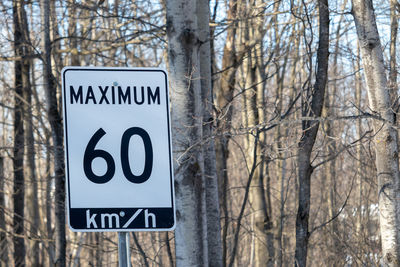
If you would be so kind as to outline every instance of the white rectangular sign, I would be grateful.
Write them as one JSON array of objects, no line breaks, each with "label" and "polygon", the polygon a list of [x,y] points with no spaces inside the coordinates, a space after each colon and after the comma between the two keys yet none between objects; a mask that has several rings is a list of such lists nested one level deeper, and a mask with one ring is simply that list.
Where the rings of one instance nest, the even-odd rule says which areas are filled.
[{"label": "white rectangular sign", "polygon": [[66,162],[67,191],[69,226],[76,231],[134,231],[169,230],[173,229],[175,222],[172,157],[167,73],[163,70],[155,68],[115,68],[93,67],[65,67],[62,72],[62,76]]}]

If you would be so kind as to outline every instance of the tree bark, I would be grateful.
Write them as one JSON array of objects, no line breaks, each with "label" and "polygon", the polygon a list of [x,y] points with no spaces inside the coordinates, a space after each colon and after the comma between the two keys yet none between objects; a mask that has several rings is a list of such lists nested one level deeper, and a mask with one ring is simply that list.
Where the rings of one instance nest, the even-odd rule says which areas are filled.
[{"label": "tree bark", "polygon": [[9,266],[8,251],[6,232],[5,210],[5,186],[4,165],[4,159],[0,154],[0,266],[5,266],[3,267]]},{"label": "tree bark", "polygon": [[72,49],[70,62],[71,66],[80,66],[80,57],[78,53],[78,40],[77,17],[77,15],[78,17],[76,0],[69,0],[67,1],[68,5],[68,10],[69,14],[68,19],[68,35],[71,39],[70,40],[69,45]]},{"label": "tree bark", "polygon": [[53,221],[52,210],[52,186],[54,177],[50,174],[52,173],[51,166],[51,153],[50,140],[51,136],[49,131],[46,131],[45,139],[46,141],[46,164],[45,162],[46,169],[46,195],[45,199],[46,207],[45,212],[47,221],[46,222],[47,239],[49,240],[47,244],[48,244],[49,258],[48,256],[49,266],[53,265],[54,261],[55,253],[55,244],[53,240],[53,230],[52,225]]},{"label": "tree bark", "polygon": [[[38,181],[36,171],[35,148],[33,117],[32,92],[32,86],[29,75],[27,78],[28,83],[24,90],[24,95],[25,107],[24,111],[25,129],[26,154],[27,165],[26,178],[30,185],[27,189],[27,206],[29,210],[29,215],[31,218],[31,222],[29,226],[30,235],[32,236],[32,240],[30,241],[30,245],[32,252],[32,266],[40,266],[40,254],[38,237],[40,228],[39,212],[38,189]],[[25,63],[29,65],[25,68],[30,69],[33,62],[31,60]]]},{"label": "tree bark", "polygon": [[[265,187],[264,189],[265,167],[265,158],[262,151],[265,141],[265,135],[262,131],[256,137],[254,133],[256,127],[264,122],[264,84],[263,79],[264,73],[264,63],[259,59],[263,59],[262,45],[257,45],[246,50],[246,55],[243,60],[243,85],[242,123],[248,130],[245,141],[246,160],[249,166],[256,166],[251,186],[249,190],[249,202],[251,207],[252,225],[252,229],[254,233],[254,264],[256,267],[267,266],[273,266],[274,262],[274,257],[272,225],[270,210],[267,205]],[[252,1],[243,13],[248,12],[247,17],[240,28],[243,29],[241,35],[243,44],[248,44],[255,40],[262,40],[265,33],[263,29],[264,25],[262,21],[257,15],[263,11],[259,8],[263,5],[258,1]],[[256,148],[256,141],[258,145]]]},{"label": "tree bark", "polygon": [[398,157],[398,138],[396,129],[392,126],[395,124],[395,115],[392,109],[386,76],[382,50],[378,33],[372,1],[368,0],[363,1],[359,0],[352,0],[352,12],[355,23],[360,46],[369,101],[369,107],[377,116],[381,117],[384,121],[374,120],[376,164],[378,180],[378,200],[382,249],[383,256],[381,260],[383,266],[399,266],[400,264],[400,197],[400,181]]},{"label": "tree bark", "polygon": [[[330,73],[332,74],[333,80],[327,88],[325,97],[323,113],[323,117],[335,116],[336,112],[335,108],[336,104],[335,101],[337,89],[337,80],[339,75],[338,70],[338,58],[340,51],[340,44],[341,26],[343,19],[343,15],[341,15],[335,33],[335,48],[333,58],[333,66]],[[325,163],[324,169],[327,188],[324,185],[321,194],[325,195],[327,213],[328,219],[324,218],[324,221],[329,220],[335,216],[337,211],[337,205],[336,201],[337,189],[336,158],[335,158]],[[345,255],[341,255],[340,240],[338,239],[339,233],[338,220],[333,220],[330,224],[328,229],[331,233],[330,237],[327,241],[327,245],[330,258],[334,259],[337,264],[343,264],[343,259],[345,259]],[[333,125],[332,121],[328,119],[323,124],[325,134],[327,155],[332,156],[337,153],[336,134],[337,131]],[[346,9],[347,0],[345,0],[342,6],[342,10]]]},{"label": "tree bark", "polygon": [[196,1],[172,0],[166,1],[169,68],[171,91],[171,100],[172,122],[175,171],[175,185],[177,216],[177,224],[175,232],[176,260],[176,266],[208,266],[207,232],[205,182],[204,171],[204,158],[201,144],[203,136],[203,110],[200,74],[200,50],[201,42],[199,38],[199,29],[196,10],[197,6]]},{"label": "tree bark", "polygon": [[233,96],[236,83],[236,76],[239,64],[238,63],[238,58],[235,44],[237,35],[237,6],[238,4],[236,0],[229,1],[227,19],[230,23],[230,27],[228,27],[226,39],[223,51],[222,66],[222,73],[221,73],[218,85],[214,87],[216,97],[215,101],[217,122],[217,136],[215,144],[216,152],[216,161],[217,175],[219,183],[219,195],[220,199],[221,215],[223,219],[222,238],[222,257],[223,265],[226,266],[227,260],[228,238],[227,240],[229,223],[228,198],[228,194],[229,182],[227,169],[228,169],[227,163],[229,155],[228,145],[229,145],[232,115]]},{"label": "tree bark", "polygon": [[[297,158],[299,187],[298,192],[298,207],[296,221],[296,239],[295,262],[295,266],[305,267],[307,262],[307,256],[309,236],[308,228],[310,211],[311,183],[311,175],[313,171],[310,160],[313,147],[317,136],[319,125],[319,121],[311,121],[307,120],[302,123],[303,132],[298,147],[298,154]],[[327,75],[329,51],[329,12],[327,0],[318,0],[319,14],[319,42],[317,54],[317,70],[315,83],[311,93],[311,99],[306,100],[302,112],[303,117],[315,117],[317,118],[321,116],[324,101],[326,82],[327,84]]]},{"label": "tree bark", "polygon": [[213,105],[212,100],[213,92],[211,82],[211,61],[210,34],[209,23],[210,19],[209,10],[209,0],[198,0],[197,5],[197,18],[198,22],[200,47],[199,53],[200,59],[200,82],[202,98],[201,100],[203,107],[203,134],[204,142],[203,146],[204,162],[205,187],[206,191],[207,240],[208,256],[209,266],[222,266],[222,253],[221,232],[220,215],[217,177],[216,172],[216,160],[215,147],[213,135]]},{"label": "tree bark", "polygon": [[164,240],[166,245],[167,257],[167,262],[168,262],[170,267],[171,267],[175,266],[174,259],[171,247],[171,242],[169,237],[169,233],[167,232],[161,234],[165,237],[163,238]]},{"label": "tree bark", "polygon": [[50,4],[49,0],[42,0],[43,22],[43,30],[44,48],[43,63],[44,81],[47,103],[47,113],[52,132],[52,136],[54,149],[55,193],[55,260],[54,264],[58,267],[65,267],[66,263],[66,243],[65,220],[65,185],[64,162],[63,135],[63,128],[61,115],[59,113],[56,90],[57,92],[57,86],[52,72],[51,59],[50,23]]},{"label": "tree bark", "polygon": [[[363,157],[362,145],[360,144],[357,148],[357,171],[359,176],[358,193],[358,207],[359,209],[356,228],[358,236],[358,243],[360,247],[359,252],[359,258],[363,259],[365,254],[362,248],[365,242],[364,235],[369,236],[368,231],[369,227],[366,223],[366,221],[369,225],[369,221],[364,218],[365,214],[369,214],[369,204],[365,202],[364,194],[366,193],[363,187],[365,176],[365,171],[364,166],[365,157]],[[355,79],[355,101],[358,108],[359,108],[358,115],[361,115],[362,84],[360,72],[357,72]],[[363,133],[362,121],[360,118],[357,122],[357,139],[360,140]],[[356,70],[360,70],[361,68],[360,63],[359,48],[358,46],[357,53],[357,58],[353,68]],[[364,206],[365,211],[362,210]],[[364,230],[367,229],[367,231]]]},{"label": "tree bark", "polygon": [[23,93],[29,79],[29,68],[24,58],[26,54],[27,46],[26,31],[24,30],[26,22],[26,16],[24,8],[24,2],[20,0],[14,0],[13,5],[14,41],[14,51],[16,56],[22,58],[15,61],[15,73],[14,122],[14,153],[13,157],[14,179],[13,193],[14,211],[13,221],[14,237],[14,266],[25,266],[25,249],[24,236],[25,232],[24,227],[24,206],[25,194],[24,173],[23,169],[24,165],[24,148],[25,144],[24,139],[24,120],[23,122],[24,112]]},{"label": "tree bark", "polygon": [[389,83],[389,87],[391,98],[392,106],[396,113],[399,111],[399,105],[397,89],[398,89],[397,82],[397,65],[396,54],[397,42],[398,24],[398,20],[397,9],[399,4],[397,0],[390,0],[390,20],[391,18],[390,26],[391,30],[390,37],[390,60]]}]

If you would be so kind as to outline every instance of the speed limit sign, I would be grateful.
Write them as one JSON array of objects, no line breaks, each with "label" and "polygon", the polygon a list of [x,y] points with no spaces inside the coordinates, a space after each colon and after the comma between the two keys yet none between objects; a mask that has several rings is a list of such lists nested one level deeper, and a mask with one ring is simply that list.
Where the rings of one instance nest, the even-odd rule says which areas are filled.
[{"label": "speed limit sign", "polygon": [[173,229],[175,224],[175,215],[169,107],[167,72],[156,68],[127,68],[65,67],[62,72],[63,105],[64,109],[64,137],[66,160],[66,179],[68,219],[70,227],[73,231],[156,231]]}]

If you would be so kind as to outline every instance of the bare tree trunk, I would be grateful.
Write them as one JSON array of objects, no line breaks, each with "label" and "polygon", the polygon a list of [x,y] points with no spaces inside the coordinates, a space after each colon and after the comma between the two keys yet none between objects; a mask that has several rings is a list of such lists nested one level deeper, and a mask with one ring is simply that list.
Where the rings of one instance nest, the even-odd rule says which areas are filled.
[{"label": "bare tree trunk", "polygon": [[29,81],[29,66],[27,67],[24,57],[26,54],[27,46],[24,29],[26,22],[26,16],[24,8],[24,1],[16,0],[13,3],[14,40],[14,51],[16,56],[21,58],[15,61],[15,75],[14,120],[14,153],[13,157],[14,179],[13,195],[14,209],[13,223],[14,235],[14,266],[25,266],[24,219],[24,206],[25,194],[24,173],[23,169],[24,165],[24,123],[23,118],[24,111],[23,94],[24,90],[27,85],[27,75]]},{"label": "bare tree trunk", "polygon": [[[266,181],[270,161],[265,152],[265,148],[267,143],[267,137],[266,132],[262,131],[259,135],[260,136],[259,157],[260,163],[258,177],[255,178],[258,180],[258,197],[263,209],[262,233],[266,239],[266,243],[262,244],[258,244],[259,249],[264,249],[263,254],[266,254],[267,260],[258,261],[256,256],[256,266],[274,266],[276,262],[275,259],[274,238],[271,203],[270,198],[270,188]],[[255,45],[252,52],[252,56],[254,60],[255,79],[256,99],[256,104],[258,119],[257,125],[266,125],[266,103],[265,98],[266,78],[263,40],[265,35],[264,22],[263,16],[260,16],[263,10],[262,8],[264,4],[262,1],[256,0],[251,4],[254,6],[253,10],[257,10],[254,21],[254,25],[252,28],[250,40],[259,40]],[[258,228],[259,226],[261,221],[258,221]]]},{"label": "bare tree trunk", "polygon": [[[278,156],[281,159],[276,161],[276,165],[279,188],[279,212],[275,218],[276,224],[275,238],[276,262],[276,266],[283,266],[284,264],[285,247],[283,243],[284,237],[285,218],[288,214],[285,214],[285,207],[287,206],[286,195],[288,183],[288,180],[285,180],[287,168],[288,149],[283,152],[285,145],[282,140],[282,136],[288,136],[289,128],[284,128],[280,125],[276,126],[275,139],[275,143]],[[290,104],[294,101],[296,93],[296,81],[297,63],[299,60],[299,41],[297,37],[298,28],[293,25],[291,39],[295,52],[293,53],[294,60],[290,66],[290,73],[288,76],[287,80],[289,80],[288,85],[291,89]],[[277,96],[276,111],[281,118],[283,114],[282,98],[284,97],[284,92],[286,69],[285,65],[287,64],[288,57],[293,54],[286,54],[285,57],[285,61],[283,69],[277,77]],[[276,26],[274,33],[277,39],[280,39],[278,30]],[[278,12],[278,7],[276,7],[276,12]],[[276,49],[280,49],[279,45]]]},{"label": "bare tree trunk", "polygon": [[[325,177],[321,179],[327,180],[325,186],[323,186],[321,194],[324,194],[326,197],[326,206],[329,218],[323,220],[325,221],[329,220],[335,216],[336,212],[336,196],[337,192],[336,179],[336,161],[337,160],[333,159],[325,163],[324,169]],[[342,258],[341,252],[337,236],[338,232],[337,221],[333,220],[329,226],[331,234],[331,238],[327,240],[328,247],[331,254],[337,261]],[[327,120],[324,124],[324,129],[327,141],[326,147],[327,155],[332,156],[336,153],[336,141],[334,138],[334,128],[331,121]],[[325,103],[329,103],[325,106],[324,117],[334,116],[335,112],[332,106],[331,106],[334,100],[336,88],[334,87],[337,85],[332,85],[332,95],[326,93],[325,99]],[[334,75],[334,76],[336,80],[336,76]]]},{"label": "bare tree trunk", "polygon": [[46,142],[46,193],[45,202],[46,206],[45,210],[47,222],[46,223],[47,239],[49,240],[47,244],[48,244],[49,257],[48,258],[50,267],[54,263],[55,251],[55,245],[53,241],[53,233],[52,224],[53,220],[52,211],[52,185],[53,177],[51,173],[51,160],[50,135],[49,131],[46,131],[46,136],[45,134]]},{"label": "bare tree trunk", "polygon": [[202,97],[201,101],[203,106],[203,137],[205,138],[203,146],[204,162],[204,168],[206,195],[207,237],[208,243],[207,245],[209,266],[222,266],[222,253],[221,232],[220,211],[219,206],[218,185],[216,171],[216,160],[215,147],[213,135],[213,105],[212,100],[213,92],[211,84],[211,73],[210,34],[209,23],[210,19],[209,10],[209,0],[198,0],[197,5],[197,16],[199,32],[200,50],[200,69],[201,89]]},{"label": "bare tree trunk", "polygon": [[[365,243],[364,236],[364,229],[369,229],[368,225],[365,225],[366,220],[362,219],[365,215],[362,214],[369,214],[368,204],[364,203],[364,193],[363,186],[365,174],[364,166],[363,161],[362,145],[360,144],[357,148],[357,171],[359,176],[358,199],[358,205],[359,209],[356,229],[357,229],[359,249],[359,257],[362,262],[365,257],[365,253],[362,249],[362,245]],[[359,110],[357,115],[361,115],[361,98],[362,90],[361,77],[360,72],[357,72],[355,76],[355,98],[356,104]],[[362,126],[362,121],[360,118],[357,122],[357,139],[360,140],[362,136],[363,127]],[[361,69],[359,55],[359,46],[357,52],[357,58],[353,68],[357,71]],[[364,208],[365,211],[363,211],[363,206]]]},{"label": "bare tree trunk", "polygon": [[95,264],[96,261],[95,254],[94,238],[96,233],[92,232],[90,233],[88,233],[88,242],[90,249],[89,247],[88,258],[88,265],[92,267],[93,267],[97,266]]},{"label": "bare tree trunk", "polygon": [[397,97],[397,75],[396,52],[397,43],[398,21],[397,9],[399,5],[398,0],[390,0],[390,15],[391,21],[390,25],[391,30],[390,37],[390,61],[389,82],[389,86],[391,97],[392,106],[396,113],[399,111],[399,105]]},{"label": "bare tree trunk", "polygon": [[70,61],[71,66],[80,66],[80,57],[78,54],[78,38],[77,19],[77,15],[78,17],[76,5],[76,0],[69,0],[67,1],[68,5],[68,9],[69,13],[68,20],[68,35],[71,39],[70,40],[70,47],[73,49],[71,53],[71,63]]},{"label": "bare tree trunk", "polygon": [[250,2],[248,6],[243,6],[244,10],[240,9],[247,17],[240,26],[242,44],[247,46],[257,39],[257,45],[251,46],[247,49],[243,61],[243,85],[242,123],[248,130],[245,141],[246,160],[249,166],[256,166],[254,172],[252,183],[249,190],[249,201],[251,208],[252,229],[254,232],[254,264],[256,267],[267,266],[273,266],[274,260],[273,237],[271,215],[269,211],[264,183],[266,162],[262,151],[265,141],[265,134],[262,132],[255,136],[254,132],[256,126],[264,123],[264,67],[262,49],[262,45],[258,44],[263,38],[265,34],[263,21],[258,14],[262,14],[262,3],[256,0]]},{"label": "bare tree trunk", "polygon": [[[52,131],[46,129],[46,171],[47,175],[46,180],[46,216],[47,220],[46,227],[47,233],[49,240],[50,240],[48,244],[49,248],[49,258],[48,258],[50,266],[54,265],[56,253],[55,252],[55,230],[52,225],[53,225],[54,210],[52,205],[53,201],[52,196],[54,194],[53,190],[53,186],[55,177],[54,172],[55,171],[52,165],[51,159],[53,155],[54,157],[55,146],[50,147],[50,143],[52,136]],[[50,11],[49,26],[46,25],[47,17],[46,19],[44,13],[42,17],[43,21],[43,28],[48,27],[52,29],[50,34],[53,34],[48,39],[52,38],[53,40],[59,37],[59,34],[57,26],[56,5],[56,1],[50,1]],[[46,60],[52,60],[59,69],[63,67],[62,62],[63,62],[61,53],[56,55],[53,55],[53,57]],[[41,1],[42,12],[45,12],[47,2]],[[60,48],[60,41],[54,44],[55,49]],[[49,66],[43,66],[43,68],[51,69],[51,65]],[[51,57],[51,50],[47,52]],[[47,29],[43,29],[43,34],[48,34],[44,32]],[[46,39],[46,38],[43,38],[43,43]],[[44,47],[47,45],[44,42]],[[48,56],[45,52],[46,58]]]},{"label": "bare tree trunk", "polygon": [[395,122],[395,115],[392,109],[386,76],[382,50],[378,33],[372,1],[368,0],[363,1],[359,0],[352,0],[353,7],[352,12],[355,23],[360,46],[369,101],[369,108],[384,121],[374,120],[376,162],[378,181],[378,202],[380,214],[380,227],[383,257],[382,262],[383,266],[399,266],[400,264],[400,197],[400,181],[398,157],[398,138],[396,129],[392,127]]},{"label": "bare tree trunk", "polygon": [[168,258],[169,265],[170,267],[174,267],[175,266],[174,259],[171,247],[171,243],[168,232],[165,232],[165,239],[166,247]]},{"label": "bare tree trunk", "polygon": [[[38,181],[36,172],[35,149],[35,143],[33,131],[33,119],[32,90],[30,82],[24,91],[24,98],[26,103],[25,108],[24,114],[25,126],[25,134],[27,155],[26,160],[27,158],[27,180],[30,184],[28,191],[27,197],[28,201],[27,205],[29,208],[31,218],[31,222],[29,227],[30,235],[33,237],[31,242],[32,258],[32,266],[39,266],[40,264],[39,242],[38,239],[40,227],[39,212],[38,187]],[[30,61],[26,63],[29,64],[29,69],[32,61]]]},{"label": "bare tree trunk", "polygon": [[219,182],[219,193],[221,210],[221,214],[223,219],[222,238],[222,262],[225,267],[227,262],[228,242],[229,213],[228,208],[228,194],[229,182],[227,168],[227,163],[229,155],[228,145],[229,145],[232,115],[232,111],[234,88],[236,84],[236,77],[238,66],[238,62],[235,43],[236,42],[237,22],[234,21],[237,19],[237,6],[238,4],[236,0],[231,0],[229,3],[227,18],[231,25],[227,30],[227,35],[223,51],[222,66],[222,72],[220,76],[218,87],[214,89],[216,97],[215,101],[217,113],[217,131],[218,135],[216,139],[216,162],[217,174]]},{"label": "bare tree trunk", "polygon": [[65,186],[64,163],[63,136],[63,128],[61,116],[59,112],[56,92],[57,90],[57,86],[54,77],[52,73],[51,60],[50,21],[49,17],[50,11],[50,4],[49,0],[42,0],[43,24],[44,53],[43,58],[44,85],[47,99],[47,113],[52,132],[52,136],[54,149],[55,193],[55,253],[55,265],[58,267],[65,267],[66,263],[66,243],[65,220]]},{"label": "bare tree trunk", "polygon": [[[298,147],[298,178],[299,182],[298,197],[298,208],[296,222],[296,239],[295,262],[295,266],[305,267],[307,262],[307,255],[309,235],[308,227],[310,210],[311,184],[311,175],[313,171],[310,160],[313,147],[317,136],[319,125],[319,121],[313,121],[307,120],[302,123],[303,132]],[[312,99],[307,99],[302,112],[303,117],[320,117],[322,112],[323,105],[327,80],[327,75],[329,51],[329,12],[327,0],[318,0],[319,12],[319,44],[317,54],[317,67],[316,80],[310,96]]]},{"label": "bare tree trunk", "polygon": [[77,247],[74,252],[71,259],[70,266],[74,267],[78,267],[81,266],[80,263],[80,257],[82,250],[83,246],[82,244],[84,241],[85,237],[87,238],[90,236],[86,233],[78,233],[77,238],[79,235],[79,239],[78,242]]},{"label": "bare tree trunk", "polygon": [[[344,16],[342,15],[337,26],[335,36],[336,37],[332,71],[333,81],[327,89],[326,92],[324,104],[323,117],[335,116],[335,101],[337,89],[338,69],[338,60],[340,45],[341,24]],[[337,191],[336,157],[334,158],[325,164],[324,168],[327,185],[321,189],[326,192],[320,192],[326,196],[326,207],[328,211],[329,220],[334,217],[337,211],[336,197]],[[331,233],[330,237],[327,241],[327,246],[331,257],[335,260],[337,264],[343,264],[342,259],[346,257],[341,252],[340,243],[337,237],[339,235],[338,226],[338,220],[334,220],[330,223],[329,228]],[[327,152],[327,156],[333,156],[337,152],[337,148],[335,134],[336,131],[331,120],[326,120],[323,125],[326,140]],[[343,4],[343,9],[344,9],[348,0],[345,0]],[[327,221],[326,217],[323,221]]]},{"label": "bare tree trunk", "polygon": [[[26,202],[25,200],[26,212],[25,216],[30,219],[27,226],[27,234],[30,238],[28,245],[28,251],[27,255],[29,260],[27,264],[34,266],[40,266],[39,233],[40,229],[38,191],[38,183],[36,171],[35,148],[33,116],[34,108],[32,104],[32,99],[35,75],[34,74],[34,63],[33,59],[27,59],[25,63],[28,71],[27,84],[25,85],[23,94],[24,98],[24,117],[26,156],[25,158],[26,162],[25,170],[26,188]],[[31,38],[28,26],[30,22],[31,26],[33,22],[32,16],[29,16],[30,21],[28,22],[28,16],[26,19],[25,35],[27,42],[26,50],[28,54],[32,54],[33,49],[31,47]],[[29,12],[33,13],[33,9],[32,4],[27,3]]]},{"label": "bare tree trunk", "polygon": [[102,234],[104,233],[98,232],[100,233],[95,233],[94,237],[96,246],[95,256],[96,258],[96,267],[101,267],[103,263],[103,243]]},{"label": "bare tree trunk", "polygon": [[138,240],[136,235],[135,232],[132,232],[132,234],[133,240],[143,260],[144,264],[145,267],[149,267],[149,262],[148,264],[147,256],[142,247],[140,244],[139,240]]},{"label": "bare tree trunk", "polygon": [[6,232],[5,210],[5,186],[4,165],[4,159],[0,154],[0,266],[5,266],[3,267],[9,266],[8,251]]},{"label": "bare tree trunk", "polygon": [[196,14],[197,1],[171,0],[166,2],[167,13],[167,26],[171,97],[172,122],[175,168],[175,185],[177,216],[177,224],[175,232],[176,266],[208,266],[207,234],[206,203],[204,168],[204,158],[200,143],[203,137],[203,108],[200,75],[200,49],[199,28]]}]

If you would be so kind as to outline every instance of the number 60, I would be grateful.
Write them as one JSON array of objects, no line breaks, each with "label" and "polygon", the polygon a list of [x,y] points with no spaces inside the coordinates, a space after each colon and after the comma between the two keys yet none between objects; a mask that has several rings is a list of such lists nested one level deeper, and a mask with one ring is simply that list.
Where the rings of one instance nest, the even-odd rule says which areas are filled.
[{"label": "number 60", "polygon": [[[121,141],[121,148],[120,152],[122,169],[125,177],[132,183],[143,183],[149,179],[152,171],[153,159],[153,151],[150,137],[146,131],[139,127],[131,127],[123,133]],[[115,173],[115,162],[111,154],[102,149],[95,149],[98,142],[106,133],[102,128],[98,129],[89,141],[84,153],[83,166],[86,177],[91,181],[98,184],[106,183],[112,179]],[[143,141],[145,150],[145,163],[143,173],[140,175],[134,175],[131,170],[129,160],[129,143],[132,136],[137,135],[141,137]],[[107,165],[107,170],[104,175],[96,175],[92,169],[92,163],[95,158],[100,158],[104,159]]]}]

